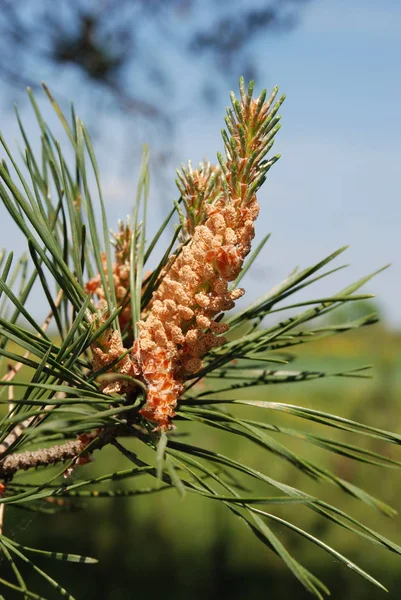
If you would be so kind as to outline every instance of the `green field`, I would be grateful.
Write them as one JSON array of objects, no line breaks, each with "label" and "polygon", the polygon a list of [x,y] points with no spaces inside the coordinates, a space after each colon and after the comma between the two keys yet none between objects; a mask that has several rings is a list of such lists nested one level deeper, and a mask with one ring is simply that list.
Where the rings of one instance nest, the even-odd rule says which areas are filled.
[{"label": "green field", "polygon": [[[310,597],[279,560],[252,536],[225,508],[197,496],[180,499],[174,489],[158,494],[133,498],[85,500],[86,511],[73,510],[51,517],[7,507],[6,533],[14,535],[18,541],[37,547],[74,552],[99,557],[100,563],[94,566],[63,565],[50,572],[80,599],[127,600],[133,598],[162,598],[178,600],[189,598],[223,598],[238,599]],[[392,431],[401,432],[401,336],[376,326],[300,348],[294,368],[322,369],[333,372],[373,363],[372,379],[329,378],[310,382],[258,387],[248,398],[264,398],[321,409]],[[245,440],[234,444],[209,428],[208,439],[202,438],[202,444],[239,458],[281,480],[330,501],[401,545],[401,517],[387,518],[330,484],[318,484],[307,479],[295,469],[263,451],[258,451]],[[276,514],[291,515],[295,522],[355,561],[389,588],[391,598],[398,598],[401,579],[401,559],[328,522],[301,506],[275,509]],[[278,439],[303,455],[330,467],[338,475],[359,485],[401,511],[401,470],[378,468],[362,464],[281,435]],[[383,598],[383,594],[306,541],[278,527],[276,531],[292,552],[332,589],[332,597],[356,600]],[[114,449],[108,448],[96,454],[94,463],[81,468],[94,475],[126,466]],[[401,461],[400,448],[369,440],[367,447]],[[324,431],[307,423],[304,430],[313,430],[352,443],[365,441],[339,431]],[[266,410],[266,420],[291,427],[296,418],[288,416],[273,417]],[[42,587],[44,598],[54,598],[48,587]],[[206,430],[197,431],[191,426],[194,441]],[[21,476],[30,480],[41,475],[39,471],[35,475],[25,474]],[[252,416],[256,409],[238,407]],[[144,478],[139,485],[144,488],[148,483]],[[134,484],[128,482],[125,489],[132,489]],[[79,479],[80,470],[73,476]]]}]

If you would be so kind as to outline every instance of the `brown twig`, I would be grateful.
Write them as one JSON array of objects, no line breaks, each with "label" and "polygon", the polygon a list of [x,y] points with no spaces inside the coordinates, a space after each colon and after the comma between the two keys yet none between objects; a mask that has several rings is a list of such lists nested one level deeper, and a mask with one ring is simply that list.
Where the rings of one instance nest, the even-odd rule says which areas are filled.
[{"label": "brown twig", "polygon": [[[20,453],[11,454],[0,462],[0,478],[10,479],[16,472],[42,466],[47,466],[73,459],[77,459],[77,464],[79,464],[79,459],[92,453],[92,451],[100,449],[114,440],[116,436],[126,432],[126,426],[121,426],[102,430],[98,430],[81,436],[76,440],[71,440],[59,445],[33,451],[27,451]],[[91,446],[87,455],[84,451]]]},{"label": "brown twig", "polygon": [[[14,365],[8,364],[8,372],[2,377],[1,381],[12,381],[17,374],[24,365],[24,362],[19,362]],[[41,328],[43,332],[46,332],[51,321],[53,317],[53,311],[50,311],[45,320]],[[54,302],[57,309],[61,302],[63,294],[63,290],[60,290]],[[24,359],[28,358],[31,352],[26,351],[23,356]]]},{"label": "brown twig", "polygon": [[[35,420],[38,422],[43,418],[43,415],[31,417],[15,426],[0,445],[0,455],[12,445],[20,436],[27,427]],[[2,381],[11,382],[23,366],[23,362],[19,362],[14,365],[8,364],[8,372],[3,376]],[[41,328],[44,333],[47,329],[53,317],[53,311],[50,311],[45,320]],[[57,309],[61,302],[63,294],[63,290],[60,290],[54,302]],[[12,401],[13,399],[13,386],[9,386],[9,399],[11,394]],[[54,408],[53,404],[44,407],[45,412]],[[30,352],[26,351],[23,358],[29,358]],[[10,405],[10,414],[13,406]],[[58,393],[55,397],[60,397]]]},{"label": "brown twig", "polygon": [[55,446],[34,451],[28,451],[21,453],[17,453],[9,455],[0,463],[0,477],[4,477],[8,478],[20,470],[26,470],[32,468],[54,464],[58,462],[62,462],[75,457],[82,451],[82,443],[78,440],[73,440],[61,445]]},{"label": "brown twig", "polygon": [[[10,415],[12,411],[14,406],[13,402],[14,398],[14,386],[10,385],[8,389],[8,396],[9,404],[8,411]],[[4,517],[5,509],[5,504],[1,504],[0,507],[0,535],[2,534],[3,530]],[[3,489],[3,494],[5,490],[5,486]]]}]

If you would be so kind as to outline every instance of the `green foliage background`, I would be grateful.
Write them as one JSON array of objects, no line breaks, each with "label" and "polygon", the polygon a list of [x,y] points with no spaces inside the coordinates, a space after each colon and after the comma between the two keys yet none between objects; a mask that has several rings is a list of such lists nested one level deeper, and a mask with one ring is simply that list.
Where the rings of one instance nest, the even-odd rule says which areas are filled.
[{"label": "green foliage background", "polygon": [[[101,560],[97,565],[54,565],[52,575],[78,597],[87,599],[128,600],[132,598],[162,598],[174,600],[190,598],[222,598],[239,599],[309,597],[282,562],[254,538],[243,524],[219,504],[191,495],[182,500],[173,489],[158,494],[135,498],[89,499],[85,502],[90,511],[73,511],[52,516],[24,512],[11,506],[7,508],[6,534],[16,534],[20,543],[50,550],[59,549],[95,556]],[[296,349],[299,357],[293,367],[332,371],[346,370],[370,363],[374,364],[373,379],[327,379],[301,383],[264,386],[251,390],[253,400],[256,396],[328,411],[387,430],[401,431],[401,335],[384,329],[380,324],[335,338],[323,340]],[[256,448],[245,440],[238,442],[207,428],[200,428],[199,435],[208,435],[210,439],[197,439],[192,422],[193,441],[223,452],[296,487],[301,481],[305,492],[316,493],[396,542],[401,544],[401,524],[399,515],[392,519],[359,502],[335,487],[308,481],[293,467]],[[366,543],[362,538],[347,532],[300,505],[276,509],[276,514],[291,515],[293,521],[355,561],[386,585],[392,598],[398,598],[401,576],[399,557]],[[383,592],[374,588],[311,544],[288,531],[272,526],[291,552],[328,585],[334,599],[345,598],[355,600],[383,598]],[[401,512],[401,479],[397,470],[378,468],[332,454],[300,441],[285,439],[290,448],[333,469],[335,474],[360,485]],[[82,470],[89,469],[94,476],[121,468],[121,456],[111,447],[96,453],[93,465],[80,468],[74,477],[86,477]],[[355,443],[397,459],[398,448],[367,438],[336,432],[334,438]],[[295,422],[295,418],[286,415],[276,420],[289,428]],[[27,580],[35,578],[35,591],[40,591],[41,581],[27,571]],[[242,416],[247,410],[251,419],[257,409],[240,408]],[[48,586],[43,584],[43,595],[50,599]],[[113,486],[123,490],[125,481]],[[241,397],[246,399],[246,391],[241,391]],[[323,433],[320,425],[315,433]],[[14,598],[12,591],[6,598]]]}]

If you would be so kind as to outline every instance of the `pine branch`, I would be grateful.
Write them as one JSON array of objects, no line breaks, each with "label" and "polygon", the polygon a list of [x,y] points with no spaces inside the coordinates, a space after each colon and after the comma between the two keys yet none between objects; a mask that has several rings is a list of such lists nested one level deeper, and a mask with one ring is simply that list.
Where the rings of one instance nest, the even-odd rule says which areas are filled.
[{"label": "pine branch", "polygon": [[28,451],[21,453],[14,453],[6,457],[0,464],[0,477],[6,480],[10,478],[17,472],[21,470],[26,470],[43,466],[48,466],[60,462],[64,462],[70,459],[75,459],[84,449],[79,439],[74,441],[69,441],[63,444],[34,451]]},{"label": "pine branch", "polygon": [[[21,546],[1,534],[6,504],[47,512],[41,501],[59,496],[74,498],[113,495],[113,490],[93,490],[93,485],[151,475],[157,486],[118,491],[118,496],[136,496],[174,487],[181,497],[195,495],[221,503],[286,564],[295,577],[319,599],[328,590],[293,557],[269,525],[276,522],[320,547],[377,587],[383,587],[366,572],[310,533],[272,513],[275,506],[299,504],[369,542],[401,555],[400,547],[338,508],[304,492],[303,481],[308,478],[337,486],[339,491],[391,517],[395,511],[367,491],[275,439],[277,434],[361,463],[399,470],[401,461],[373,449],[317,433],[312,425],[374,441],[401,446],[401,435],[311,408],[273,401],[262,393],[272,385],[304,385],[327,377],[366,378],[365,366],[332,373],[312,368],[286,367],[297,360],[287,349],[376,323],[375,313],[336,325],[312,323],[345,305],[373,297],[358,292],[379,270],[338,291],[305,301],[287,299],[344,267],[325,268],[346,249],[342,248],[302,270],[296,271],[247,308],[227,315],[246,290],[237,288],[268,238],[250,252],[259,207],[256,194],[279,156],[267,157],[279,127],[277,88],[269,98],[265,91],[254,99],[252,82],[247,89],[241,79],[239,100],[233,95],[223,134],[225,156],[218,154],[218,163],[182,167],[177,182],[181,197],[147,246],[145,229],[149,180],[147,148],[143,157],[133,218],[120,225],[110,239],[98,168],[89,133],[72,108],[71,123],[46,86],[45,91],[65,131],[76,165],[69,166],[63,144],[51,132],[31,91],[29,95],[41,133],[41,157],[36,156],[19,117],[18,122],[24,142],[23,170],[0,135],[7,158],[0,165],[0,197],[12,220],[26,238],[31,260],[23,257],[14,268],[12,255],[0,251],[0,355],[6,367],[0,382],[0,403],[6,406],[0,427],[0,547],[15,578],[0,583],[26,597],[39,597],[27,589],[18,564],[28,564],[62,596],[73,598],[24,554],[44,552]],[[270,476],[268,460],[264,472],[209,448],[210,431],[239,443],[243,440],[299,472],[299,489]],[[62,475],[90,461],[91,453],[112,444],[131,468],[66,483]],[[50,311],[44,324],[38,323],[25,306],[35,281],[40,285]],[[142,272],[174,215],[180,221],[152,273]],[[19,478],[19,472],[46,465],[56,467],[41,485]],[[52,558],[90,563],[94,560],[66,553],[43,553]],[[184,421],[190,436],[193,427],[204,444],[180,441]],[[136,437],[135,452],[118,442],[120,436]],[[47,332],[51,321],[57,326],[57,340]],[[276,414],[290,419],[290,427],[273,419]],[[248,408],[259,409],[260,418],[249,418]],[[275,313],[291,310],[280,322]],[[97,202],[88,182],[95,180]],[[269,506],[269,512],[254,507],[260,504]],[[294,423],[298,418],[304,422],[301,430]],[[267,326],[262,325],[266,316],[273,316]]]},{"label": "pine branch", "polygon": [[0,477],[8,481],[20,470],[26,470],[43,466],[49,466],[61,462],[72,460],[75,465],[84,464],[90,461],[90,456],[94,450],[99,450],[111,442],[118,436],[126,432],[126,427],[122,426],[93,432],[80,437],[76,440],[72,440],[68,441],[63,444],[41,449],[34,451],[28,451],[20,453],[13,453],[0,461]]}]

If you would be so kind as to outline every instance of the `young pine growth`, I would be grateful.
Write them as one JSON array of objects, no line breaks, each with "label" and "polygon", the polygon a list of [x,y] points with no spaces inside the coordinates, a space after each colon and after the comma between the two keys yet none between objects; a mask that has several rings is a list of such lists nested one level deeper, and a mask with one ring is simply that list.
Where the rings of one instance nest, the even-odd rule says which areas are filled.
[{"label": "young pine growth", "polygon": [[[269,549],[276,553],[306,588],[320,599],[328,589],[290,554],[274,531],[274,522],[305,537],[377,587],[385,588],[375,579],[335,549],[274,512],[276,506],[300,504],[370,542],[400,554],[401,548],[337,507],[271,477],[268,460],[264,473],[236,459],[176,437],[181,427],[212,428],[216,441],[221,433],[240,443],[244,437],[260,450],[300,471],[303,477],[331,485],[392,517],[394,510],[364,490],[279,442],[281,433],[349,458],[381,467],[400,468],[400,461],[362,447],[315,434],[309,423],[400,445],[400,435],[310,408],[270,401],[267,386],[333,376],[364,377],[364,367],[348,372],[333,373],[288,369],[288,363],[297,359],[286,351],[311,341],[377,322],[374,313],[344,325],[319,327],[310,323],[347,303],[371,297],[357,292],[373,275],[366,276],[336,294],[308,301],[285,303],[289,297],[332,272],[321,271],[342,252],[343,248],[304,270],[296,271],[247,309],[233,310],[244,289],[238,285],[268,238],[250,255],[259,209],[257,194],[277,156],[267,158],[279,126],[277,88],[268,99],[265,92],[254,99],[252,82],[247,89],[241,79],[239,100],[232,94],[223,135],[226,156],[218,155],[218,163],[182,167],[177,182],[181,197],[149,244],[145,238],[148,185],[147,151],[143,159],[134,214],[110,237],[97,163],[88,132],[73,111],[71,125],[46,87],[46,92],[64,128],[75,155],[75,169],[71,169],[61,147],[43,119],[32,93],[30,97],[41,131],[41,159],[36,156],[19,119],[25,147],[24,169],[20,168],[2,137],[5,158],[0,166],[0,195],[5,209],[27,240],[28,252],[13,268],[13,256],[4,252],[0,257],[0,353],[3,363],[0,397],[3,409],[0,425],[0,526],[3,522],[7,504],[62,512],[65,498],[72,502],[85,493],[97,498],[114,492],[93,487],[118,479],[123,482],[148,474],[157,480],[151,492],[174,487],[182,497],[187,491],[218,502],[243,521]],[[96,562],[90,558],[26,548],[0,531],[0,551],[12,574],[11,580],[0,578],[0,585],[20,593],[22,597],[40,597],[25,583],[19,564],[30,564],[62,597],[74,598],[25,555],[36,552],[65,561]],[[93,454],[110,444],[121,453],[122,470],[91,478],[89,463]],[[35,281],[39,282],[49,306],[49,316],[42,325],[24,308]],[[180,221],[157,266],[151,272],[144,268],[173,215]],[[308,430],[284,427],[269,419],[278,413],[301,419]],[[300,309],[298,314],[262,325],[265,317],[287,307]],[[89,166],[96,181],[102,228],[98,227],[96,207],[88,181]],[[51,466],[31,481],[23,472]],[[261,409],[261,420],[249,419],[248,407]],[[124,438],[136,438],[135,454],[125,446]],[[256,391],[260,386],[267,391],[261,400]],[[136,487],[133,496],[150,492]],[[50,323],[57,327],[54,335],[47,332]]]},{"label": "young pine growth", "polygon": [[[145,318],[137,323],[139,334],[133,346],[131,357],[126,355],[122,361],[113,367],[113,371],[142,378],[147,387],[146,401],[140,413],[163,430],[169,430],[179,396],[184,392],[184,381],[199,372],[203,365],[202,359],[213,349],[226,344],[226,338],[222,335],[228,331],[230,325],[221,322],[221,315],[234,307],[235,301],[245,293],[242,288],[230,289],[229,284],[239,276],[245,258],[249,254],[254,233],[254,223],[259,213],[256,192],[265,180],[266,173],[278,158],[265,159],[278,129],[279,117],[274,117],[284,97],[273,107],[277,89],[266,102],[265,92],[256,100],[241,87],[241,102],[233,96],[234,111],[229,110],[226,122],[228,131],[223,131],[226,157],[219,156],[220,166],[202,165],[195,172],[190,165],[179,173],[178,186],[181,192],[185,211],[185,234],[188,241],[162,274],[162,279],[145,309]],[[113,275],[116,297],[123,308],[119,316],[120,326],[124,327],[129,293],[125,284],[129,278],[128,250],[124,253],[117,247],[116,262],[113,266]],[[97,341],[93,350],[95,371],[114,361],[123,350],[119,336],[115,330],[108,338],[102,337],[103,349]],[[106,383],[102,390],[107,393],[135,390],[137,383],[114,380],[112,384]],[[105,295],[98,275],[85,287],[100,297],[98,308],[105,307]]]}]

